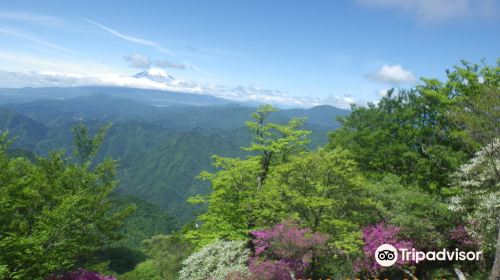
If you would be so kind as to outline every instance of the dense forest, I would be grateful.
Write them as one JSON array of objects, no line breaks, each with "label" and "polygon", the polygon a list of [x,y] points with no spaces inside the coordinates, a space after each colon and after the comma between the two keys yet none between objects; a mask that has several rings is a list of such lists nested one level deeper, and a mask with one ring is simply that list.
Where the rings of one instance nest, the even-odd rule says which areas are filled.
[{"label": "dense forest", "polygon": [[[350,112],[321,106],[307,110],[280,110],[270,105],[253,108],[226,105],[203,107],[172,106],[157,110],[139,102],[92,95],[80,97],[73,107],[60,104],[71,104],[72,100],[12,103],[0,107],[0,128],[6,130],[0,138],[0,279],[110,279],[128,280],[151,279],[212,280],[260,279],[264,280],[299,279],[500,279],[500,65],[474,64],[465,62],[446,71],[446,80],[425,79],[415,88],[391,90],[375,104],[353,106]],[[478,261],[397,261],[393,266],[383,267],[374,260],[375,250],[381,243],[424,251],[454,250],[481,251],[483,257]],[[181,115],[183,126],[176,121]]]}]

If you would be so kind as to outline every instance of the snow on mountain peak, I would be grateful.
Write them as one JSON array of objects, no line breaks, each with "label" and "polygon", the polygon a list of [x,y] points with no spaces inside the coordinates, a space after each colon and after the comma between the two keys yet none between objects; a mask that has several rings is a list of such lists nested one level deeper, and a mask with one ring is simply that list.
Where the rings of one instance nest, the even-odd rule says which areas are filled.
[{"label": "snow on mountain peak", "polygon": [[149,75],[154,76],[163,77],[167,77],[168,75],[165,70],[158,68],[152,68],[147,71]]},{"label": "snow on mountain peak", "polygon": [[161,83],[170,81],[175,79],[174,77],[169,74],[164,70],[160,68],[150,68],[149,70],[143,71],[133,76],[136,78],[144,78],[157,82],[161,82]]}]

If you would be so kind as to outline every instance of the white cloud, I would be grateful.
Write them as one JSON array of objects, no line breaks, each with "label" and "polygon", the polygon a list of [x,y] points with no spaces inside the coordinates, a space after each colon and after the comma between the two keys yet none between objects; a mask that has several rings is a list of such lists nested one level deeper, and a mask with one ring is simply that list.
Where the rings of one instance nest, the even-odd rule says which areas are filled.
[{"label": "white cloud", "polygon": [[236,101],[243,102],[268,103],[283,107],[309,107],[326,104],[336,106],[340,108],[349,108],[352,103],[359,103],[351,96],[330,96],[324,99],[292,96],[285,92],[278,90],[267,89],[255,86],[238,86],[232,87],[216,84],[202,84],[191,81],[174,80],[167,83],[161,83],[142,78],[138,78],[109,73],[94,75],[71,74],[67,73],[51,71],[36,71],[24,72],[0,71],[0,84],[4,87],[62,87],[85,86],[112,86],[151,89],[169,91],[184,93],[205,94]]},{"label": "white cloud", "polygon": [[381,98],[387,96],[389,89],[381,89],[377,92],[377,96]]},{"label": "white cloud", "polygon": [[267,89],[256,86],[243,86],[229,87],[213,86],[212,84],[211,88],[214,95],[225,98],[230,99],[252,102],[265,103],[288,106],[297,107],[303,107],[310,106],[309,100],[292,96],[285,92],[278,90]]},{"label": "white cloud", "polygon": [[187,68],[186,64],[179,62],[174,62],[167,60],[155,60],[154,64],[159,67],[164,68],[170,68],[181,69],[185,69]]},{"label": "white cloud", "polygon": [[363,105],[365,104],[351,95],[347,94],[342,96],[336,95],[330,95],[324,99],[316,101],[317,105],[324,104],[335,106],[339,108],[348,109],[354,104],[359,105]]},{"label": "white cloud", "polygon": [[[186,69],[187,68],[186,64],[179,62],[174,62],[165,59],[161,60],[156,60],[154,61],[150,58],[146,56],[137,53],[133,53],[126,56],[123,58],[130,64],[128,65],[135,68],[144,69],[149,69],[152,65],[156,66],[160,68]],[[192,68],[194,66],[191,66],[191,70]]]},{"label": "white cloud", "polygon": [[169,54],[173,54],[173,52],[172,51],[167,49],[160,44],[156,42],[124,34],[117,31],[99,23],[89,19],[83,18],[81,18],[85,21],[92,24],[97,26],[102,29],[115,36],[124,40],[134,43],[148,46],[153,47],[159,51],[163,53]]},{"label": "white cloud", "polygon": [[476,18],[481,19],[498,17],[499,11],[498,0],[356,0],[359,2],[367,6],[392,9],[407,14],[409,14],[421,22],[442,22],[448,20],[462,20],[466,18]]},{"label": "white cloud", "polygon": [[[2,69],[7,69],[10,71],[16,71],[20,72],[25,71],[42,71],[49,70],[64,73],[76,73],[82,75],[97,75],[114,71],[106,65],[102,64],[94,63],[90,61],[72,61],[65,59],[52,59],[48,60],[28,55],[24,53],[17,53],[5,52],[0,49],[0,65],[2,65]],[[0,85],[2,85],[1,80]]]},{"label": "white cloud", "polygon": [[60,19],[56,17],[44,15],[35,14],[27,12],[21,11],[0,11],[0,19],[8,20],[23,21],[31,22],[46,23],[53,23],[60,22]]},{"label": "white cloud", "polygon": [[21,22],[42,27],[46,27],[52,29],[72,32],[79,33],[84,31],[78,27],[74,25],[69,21],[60,17],[42,14],[33,13],[25,11],[18,11],[0,10],[0,19],[2,23],[7,22]]},{"label": "white cloud", "polygon": [[0,33],[6,34],[15,37],[30,41],[43,46],[48,47],[52,49],[65,52],[79,55],[79,53],[73,50],[59,46],[55,44],[40,40],[33,37],[14,30],[4,29],[0,28]]},{"label": "white cloud", "polygon": [[367,75],[368,78],[374,81],[378,82],[394,84],[408,83],[412,83],[416,81],[416,79],[412,72],[403,68],[401,65],[383,65],[377,72]]},{"label": "white cloud", "polygon": [[166,90],[167,86],[145,79],[137,79],[137,78],[121,76],[113,73],[104,74],[97,76],[87,76],[76,74],[63,73],[51,71],[12,72],[8,71],[0,71],[0,83],[5,86],[16,87],[20,87],[30,86],[35,87],[58,86],[113,86],[128,87],[141,88]]},{"label": "white cloud", "polygon": [[147,57],[140,54],[134,53],[136,54],[130,54],[124,57],[125,60],[129,63],[131,67],[142,69],[149,69],[152,63],[151,59],[150,59]]}]

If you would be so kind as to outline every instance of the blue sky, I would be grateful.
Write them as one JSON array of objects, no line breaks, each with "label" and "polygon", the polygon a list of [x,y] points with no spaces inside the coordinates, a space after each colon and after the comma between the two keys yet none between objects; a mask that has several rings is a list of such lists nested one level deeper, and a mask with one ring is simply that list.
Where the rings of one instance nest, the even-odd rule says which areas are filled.
[{"label": "blue sky", "polygon": [[164,88],[170,90],[204,93],[241,100],[258,100],[293,106],[309,106],[319,104],[329,104],[345,107],[351,102],[361,103],[378,100],[384,90],[393,87],[409,87],[415,85],[420,77],[444,78],[444,71],[464,59],[476,62],[485,58],[488,64],[496,63],[500,48],[500,0],[400,0],[304,1],[282,0],[252,1],[248,0],[206,1],[179,0],[175,1],[34,1],[4,1],[0,8],[0,87],[34,86],[115,85],[163,88],[148,81],[138,81],[129,76],[151,67],[162,68],[177,79]]}]

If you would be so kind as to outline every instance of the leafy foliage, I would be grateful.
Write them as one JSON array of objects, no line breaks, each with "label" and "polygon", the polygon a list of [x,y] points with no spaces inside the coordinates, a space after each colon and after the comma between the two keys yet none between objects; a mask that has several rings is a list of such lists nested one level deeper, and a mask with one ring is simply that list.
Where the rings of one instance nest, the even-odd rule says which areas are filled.
[{"label": "leafy foliage", "polygon": [[131,271],[124,274],[120,275],[120,280],[137,280],[141,279],[156,280],[162,280],[162,278],[160,278],[160,274],[157,270],[152,260],[147,260],[137,265],[134,270]]},{"label": "leafy foliage", "polygon": [[449,112],[461,107],[464,101],[480,94],[482,90],[491,86],[498,86],[498,68],[482,65],[482,67],[463,62],[463,66],[447,72],[448,78],[447,82],[441,82],[435,79],[423,79],[425,84],[410,90],[390,91],[387,96],[382,98],[377,105],[371,104],[367,107],[354,107],[351,115],[340,119],[343,127],[331,134],[330,147],[341,146],[350,150],[362,169],[379,176],[387,172],[399,175],[405,183],[414,183],[429,191],[438,191],[451,185],[450,176],[471,154],[472,148],[465,145],[458,135],[462,133],[460,128],[449,117]]},{"label": "leafy foliage", "polygon": [[182,262],[189,256],[192,251],[193,247],[191,243],[184,239],[178,234],[175,234],[167,236],[163,235],[158,235],[144,241],[144,250],[153,262],[156,269],[159,273],[160,279],[177,279],[179,276],[179,272],[182,267]]},{"label": "leafy foliage", "polygon": [[[401,229],[401,234],[414,240],[415,244],[422,249],[441,248],[456,244],[450,238],[450,230],[465,223],[459,215],[453,215],[446,205],[450,198],[454,201],[463,194],[463,189],[454,187],[468,181],[465,177],[457,178],[456,173],[478,149],[484,148],[491,144],[498,134],[499,68],[498,64],[494,66],[473,64],[463,61],[461,66],[457,66],[447,72],[447,80],[443,82],[436,79],[422,79],[424,84],[409,90],[392,91],[377,104],[370,104],[366,107],[354,107],[351,115],[340,119],[343,127],[331,134],[329,148],[343,147],[351,152],[360,169],[369,180],[375,182],[371,188],[372,198],[376,205],[376,210],[367,215],[373,218],[379,216],[379,220],[387,220]],[[494,236],[498,229],[497,224],[482,216],[483,225],[489,224],[489,251],[493,248],[493,243],[500,238]],[[417,274],[424,278],[431,277],[429,273],[434,267],[422,265],[417,266]],[[462,210],[462,217],[474,216],[477,201],[471,201],[473,206]],[[498,193],[498,189],[492,188],[488,193],[494,197]],[[482,213],[491,213],[494,198],[490,203],[490,210],[482,209]],[[468,229],[478,226],[468,223],[466,218],[465,225]],[[490,255],[487,259],[486,264],[496,259]],[[493,149],[489,154],[490,162],[492,158]],[[459,205],[452,202],[453,209]],[[500,272],[500,261],[496,262]]]},{"label": "leafy foliage", "polygon": [[266,280],[279,279],[294,279],[304,277],[307,269],[311,266],[318,254],[327,243],[328,236],[317,233],[313,233],[309,228],[299,229],[297,226],[289,223],[280,224],[268,229],[252,232],[253,239],[252,242],[254,247],[255,255],[249,260],[249,267],[254,279]]},{"label": "leafy foliage", "polygon": [[314,231],[325,232],[334,237],[336,247],[346,249],[350,246],[354,246],[352,238],[342,239],[358,231],[359,227],[366,219],[363,212],[372,207],[370,202],[367,198],[367,182],[357,170],[357,165],[348,151],[339,148],[332,150],[321,150],[314,152],[307,152],[292,156],[289,161],[276,167],[268,184],[269,191],[266,195],[273,198],[274,203],[281,203],[283,212],[298,217],[304,225]]},{"label": "leafy foliage", "polygon": [[270,122],[268,120],[271,113],[277,112],[277,109],[269,105],[265,105],[258,108],[256,112],[252,113],[252,118],[255,120],[246,122],[247,127],[254,133],[254,138],[250,146],[242,149],[252,152],[257,152],[260,165],[259,173],[257,178],[258,188],[261,188],[269,172],[269,169],[274,162],[286,162],[288,157],[295,152],[295,153],[310,142],[306,137],[311,131],[302,130],[298,129],[305,123],[303,119],[291,119],[288,124],[284,125]]},{"label": "leafy foliage", "polygon": [[143,241],[141,251],[148,259],[139,263],[132,270],[128,270],[120,276],[120,279],[130,280],[143,279],[178,279],[180,271],[182,267],[182,262],[192,253],[193,245],[184,239],[178,233],[174,233],[171,235],[156,235]]},{"label": "leafy foliage", "polygon": [[442,248],[448,246],[449,236],[449,231],[455,224],[460,222],[448,208],[448,205],[439,199],[414,185],[403,185],[399,177],[392,175],[388,175],[377,182],[372,183],[370,186],[369,196],[375,205],[375,211],[365,212],[366,215],[371,216],[372,220],[368,224],[375,224],[384,220],[389,224],[396,226],[401,230],[400,235],[404,237],[411,238],[415,246],[422,250],[430,250],[434,248]]},{"label": "leafy foliage", "polygon": [[[55,152],[46,158],[38,158],[35,164],[23,158],[12,158],[7,155],[7,134],[3,134],[0,140],[0,221],[3,226],[0,230],[0,262],[7,270],[5,279],[40,279],[52,272],[72,267],[75,263],[85,261],[93,251],[108,241],[120,237],[115,233],[123,224],[123,219],[134,209],[128,208],[114,212],[108,196],[116,186],[115,175],[115,164],[111,159],[107,159],[91,168],[92,157],[89,153],[75,155],[82,160],[77,164],[65,158],[62,152]],[[86,135],[82,140],[90,141]],[[94,140],[103,136],[98,134]]]},{"label": "leafy foliage", "polygon": [[[458,195],[453,197],[449,208],[465,216],[464,218],[468,223],[467,229],[480,244],[482,249],[486,252],[492,251],[495,247],[497,241],[496,236],[500,222],[500,173],[497,171],[500,166],[500,153],[494,151],[500,150],[500,142],[497,138],[492,144],[486,146],[481,149],[471,161],[463,165],[455,174],[455,178],[457,182]],[[492,159],[489,155],[493,155]]]},{"label": "leafy foliage", "polygon": [[46,280],[116,280],[116,278],[112,276],[105,276],[100,274],[96,272],[90,272],[83,269],[79,269],[78,271],[71,272],[67,272],[61,275],[52,275]]},{"label": "leafy foliage", "polygon": [[[119,93],[116,88],[70,88],[62,90],[58,88],[44,89],[6,90],[9,98],[8,104],[2,103],[0,111],[6,111],[5,119],[0,112],[0,130],[9,130],[11,135],[19,138],[12,146],[45,156],[50,151],[63,148],[69,149],[69,144],[72,138],[70,128],[80,122],[86,123],[91,133],[96,131],[107,122],[113,122],[95,160],[100,160],[108,155],[119,162],[117,175],[120,182],[118,189],[121,193],[137,197],[145,201],[158,205],[182,223],[190,221],[203,209],[186,203],[187,198],[196,194],[207,194],[210,190],[208,183],[194,179],[202,170],[215,171],[210,166],[211,156],[215,154],[226,157],[244,157],[247,153],[239,148],[247,144],[251,137],[250,133],[244,128],[245,121],[250,120],[250,115],[255,108],[242,106],[234,104],[222,106],[175,106],[159,107],[146,104],[158,105],[158,99],[186,99],[204,99],[200,96],[179,95],[172,93],[168,96],[161,93],[142,90],[121,88]],[[327,142],[327,131],[338,127],[339,123],[334,121],[336,115],[345,115],[350,112],[330,106],[320,106],[310,109],[295,109],[279,111],[271,117],[273,122],[282,123],[293,117],[310,117],[304,126],[315,132],[311,135],[311,146],[316,147]],[[65,100],[54,100],[62,95],[66,96]],[[195,105],[199,102],[192,100],[186,103]],[[0,101],[3,97],[4,90],[0,90]],[[130,99],[142,99],[138,102]]]},{"label": "leafy foliage", "polygon": [[[499,184],[499,66],[463,63],[447,72],[447,80],[422,79],[423,83],[411,89],[392,91],[376,104],[353,108],[352,114],[339,118],[344,127],[332,133],[327,147],[317,148],[322,136],[316,133],[335,128],[330,108],[323,106],[307,110],[279,110],[267,104],[254,110],[240,106],[155,108],[127,100],[104,96],[98,102],[88,96],[66,101],[43,101],[6,106],[8,110],[0,109],[0,127],[18,133],[20,146],[9,147],[5,133],[0,142],[0,222],[7,227],[0,229],[0,279],[42,279],[50,273],[81,267],[103,273],[110,269],[122,273],[121,279],[263,279],[384,277],[399,278],[416,276],[420,279],[448,278],[463,273],[472,279],[500,277]],[[477,263],[443,262],[399,263],[390,269],[383,269],[374,262],[373,251],[382,243],[428,250],[459,247],[485,251],[484,259]],[[71,137],[65,128],[76,123],[75,118],[89,122],[91,127],[81,125],[74,128],[76,147],[73,155],[59,151],[36,159],[29,151],[45,154],[50,149],[65,147]],[[115,162],[105,158],[108,154],[119,158],[120,193],[109,200],[115,185]],[[178,232],[173,217],[182,224],[194,216],[199,211],[198,218]],[[156,206],[123,196],[130,194],[154,203],[173,214],[169,215]],[[133,202],[139,210],[124,222],[123,218],[130,210],[126,205]],[[116,121],[107,138],[102,137],[108,128],[100,126],[106,121]],[[183,204],[186,197],[197,206]]]},{"label": "leafy foliage", "polygon": [[113,242],[113,246],[123,246],[131,248],[139,248],[144,240],[148,239],[156,235],[170,234],[179,227],[178,222],[164,210],[155,204],[149,203],[137,198],[113,193],[111,200],[112,200],[113,208],[117,211],[124,210],[129,205],[134,205],[136,209],[124,220],[124,224],[119,233],[124,237],[119,240]]},{"label": "leafy foliage", "polygon": [[209,279],[216,280],[224,280],[229,275],[238,272],[244,275],[249,273],[246,264],[250,251],[245,248],[245,242],[241,241],[217,241],[206,246],[186,259],[183,263],[183,267],[180,273],[179,280],[205,280]]},{"label": "leafy foliage", "polygon": [[482,88],[479,92],[467,98],[461,98],[454,107],[449,110],[447,116],[453,123],[459,127],[459,130],[454,132],[462,141],[466,145],[476,148],[490,144],[500,133],[500,129],[498,124],[500,117],[500,111],[497,106],[500,106],[499,81],[496,81],[496,85],[492,84]]},{"label": "leafy foliage", "polygon": [[266,226],[280,221],[280,211],[270,211],[268,207],[274,203],[267,194],[266,180],[271,170],[275,166],[288,161],[290,156],[300,151],[308,142],[306,137],[310,132],[300,129],[302,121],[294,118],[286,124],[277,124],[268,121],[269,115],[277,110],[270,106],[263,106],[253,115],[254,121],[247,122],[248,128],[255,133],[254,139],[251,145],[243,149],[253,154],[244,159],[234,158],[226,158],[215,156],[213,165],[220,170],[216,173],[202,172],[200,177],[211,182],[212,192],[207,196],[203,197],[199,196],[191,199],[192,203],[201,203],[208,202],[208,210],[198,218],[202,223],[201,228],[188,232],[187,236],[200,246],[221,238],[232,240],[244,239],[252,229],[261,226]]},{"label": "leafy foliage", "polygon": [[[364,259],[358,260],[355,264],[354,269],[359,272],[366,272],[368,277],[371,276],[377,276],[382,271],[387,270],[387,268],[380,266],[375,260],[375,253],[378,247],[383,244],[390,244],[397,249],[404,248],[414,248],[414,243],[410,240],[405,240],[398,236],[400,228],[390,225],[388,225],[382,222],[372,226],[365,227],[363,230],[363,240],[365,243],[364,247],[363,245]],[[408,265],[408,263],[400,259],[399,258],[395,265],[400,268],[404,265]]]}]

